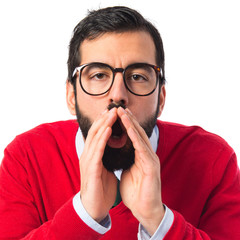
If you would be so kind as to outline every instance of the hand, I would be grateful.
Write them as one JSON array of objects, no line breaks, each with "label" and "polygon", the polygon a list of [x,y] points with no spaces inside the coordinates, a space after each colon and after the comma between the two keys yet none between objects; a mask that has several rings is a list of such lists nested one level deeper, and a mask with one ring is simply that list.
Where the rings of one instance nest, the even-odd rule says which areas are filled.
[{"label": "hand", "polygon": [[98,222],[104,219],[107,215],[110,209],[113,205],[116,197],[117,185],[117,180],[114,174],[106,170],[103,165],[102,159],[106,144],[112,132],[111,128],[113,124],[117,118],[117,112],[116,108],[109,111],[107,110],[98,117],[93,124],[88,133],[83,152],[80,159],[81,188],[80,194],[82,203],[84,207],[90,216]]},{"label": "hand", "polygon": [[128,109],[118,108],[118,114],[127,131],[127,133],[132,142],[135,149],[135,162],[131,168],[122,173],[120,185],[120,191],[122,199],[125,205],[131,210],[133,214],[150,234],[153,235],[160,223],[164,215],[164,208],[162,203],[161,192],[160,167],[160,162],[158,157],[153,150],[149,140],[145,132]]}]

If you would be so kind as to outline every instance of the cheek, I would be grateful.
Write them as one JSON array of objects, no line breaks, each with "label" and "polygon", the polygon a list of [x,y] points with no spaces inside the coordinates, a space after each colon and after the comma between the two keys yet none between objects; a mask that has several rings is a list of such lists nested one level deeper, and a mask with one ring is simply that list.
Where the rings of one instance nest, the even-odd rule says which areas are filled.
[{"label": "cheek", "polygon": [[142,97],[139,99],[135,101],[134,106],[130,107],[129,107],[135,117],[137,118],[138,122],[143,122],[151,116],[155,114],[157,109],[157,105],[158,101],[157,102],[157,97],[152,96],[148,96],[146,97]]},{"label": "cheek", "polygon": [[82,113],[88,117],[92,120],[96,119],[98,115],[104,111],[106,109],[107,105],[106,103],[97,97],[94,97],[81,92],[78,93],[77,98],[78,107]]}]

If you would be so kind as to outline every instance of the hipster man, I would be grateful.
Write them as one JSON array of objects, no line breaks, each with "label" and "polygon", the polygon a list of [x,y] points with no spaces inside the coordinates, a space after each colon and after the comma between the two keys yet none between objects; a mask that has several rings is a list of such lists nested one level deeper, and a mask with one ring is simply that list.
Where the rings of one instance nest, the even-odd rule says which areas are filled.
[{"label": "hipster man", "polygon": [[190,127],[158,120],[163,110],[166,97],[163,44],[159,33],[155,27],[134,10],[126,7],[112,7],[90,12],[75,28],[69,47],[68,70],[68,80],[66,86],[66,97],[69,110],[72,114],[77,116],[77,120],[62,121],[53,123],[43,124],[19,136],[6,148],[0,171],[0,239],[115,239],[162,239],[166,240],[197,239],[228,239],[235,240],[240,238],[240,177],[235,153],[223,139],[196,126]]}]

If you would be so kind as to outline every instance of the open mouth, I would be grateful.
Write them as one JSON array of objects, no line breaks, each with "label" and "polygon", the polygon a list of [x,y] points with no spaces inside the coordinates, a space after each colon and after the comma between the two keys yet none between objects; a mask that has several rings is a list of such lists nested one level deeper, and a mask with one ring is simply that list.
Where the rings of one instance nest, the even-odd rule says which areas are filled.
[{"label": "open mouth", "polygon": [[108,141],[108,143],[109,147],[116,148],[122,148],[126,143],[127,139],[127,135],[126,130],[122,123],[120,119],[118,118],[114,124],[113,123],[112,129],[112,133]]},{"label": "open mouth", "polygon": [[112,133],[111,137],[116,138],[116,139],[120,138],[125,131],[125,129],[121,122],[122,121],[118,118],[114,124],[113,123],[112,129]]}]

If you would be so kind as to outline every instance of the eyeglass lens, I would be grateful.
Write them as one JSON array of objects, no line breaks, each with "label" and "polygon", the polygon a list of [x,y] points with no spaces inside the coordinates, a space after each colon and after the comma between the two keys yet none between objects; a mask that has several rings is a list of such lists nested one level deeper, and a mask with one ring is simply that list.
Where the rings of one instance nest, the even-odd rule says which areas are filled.
[{"label": "eyeglass lens", "polygon": [[[81,74],[81,83],[83,88],[87,93],[95,95],[103,94],[109,90],[112,84],[114,77],[114,73],[113,69],[109,66],[104,64],[98,63],[93,63],[88,65],[87,65],[82,69]],[[135,94],[140,95],[147,95],[155,89],[157,81],[157,76],[154,68],[149,65],[145,64],[134,64],[126,68],[124,74],[125,83],[128,89]]]}]

